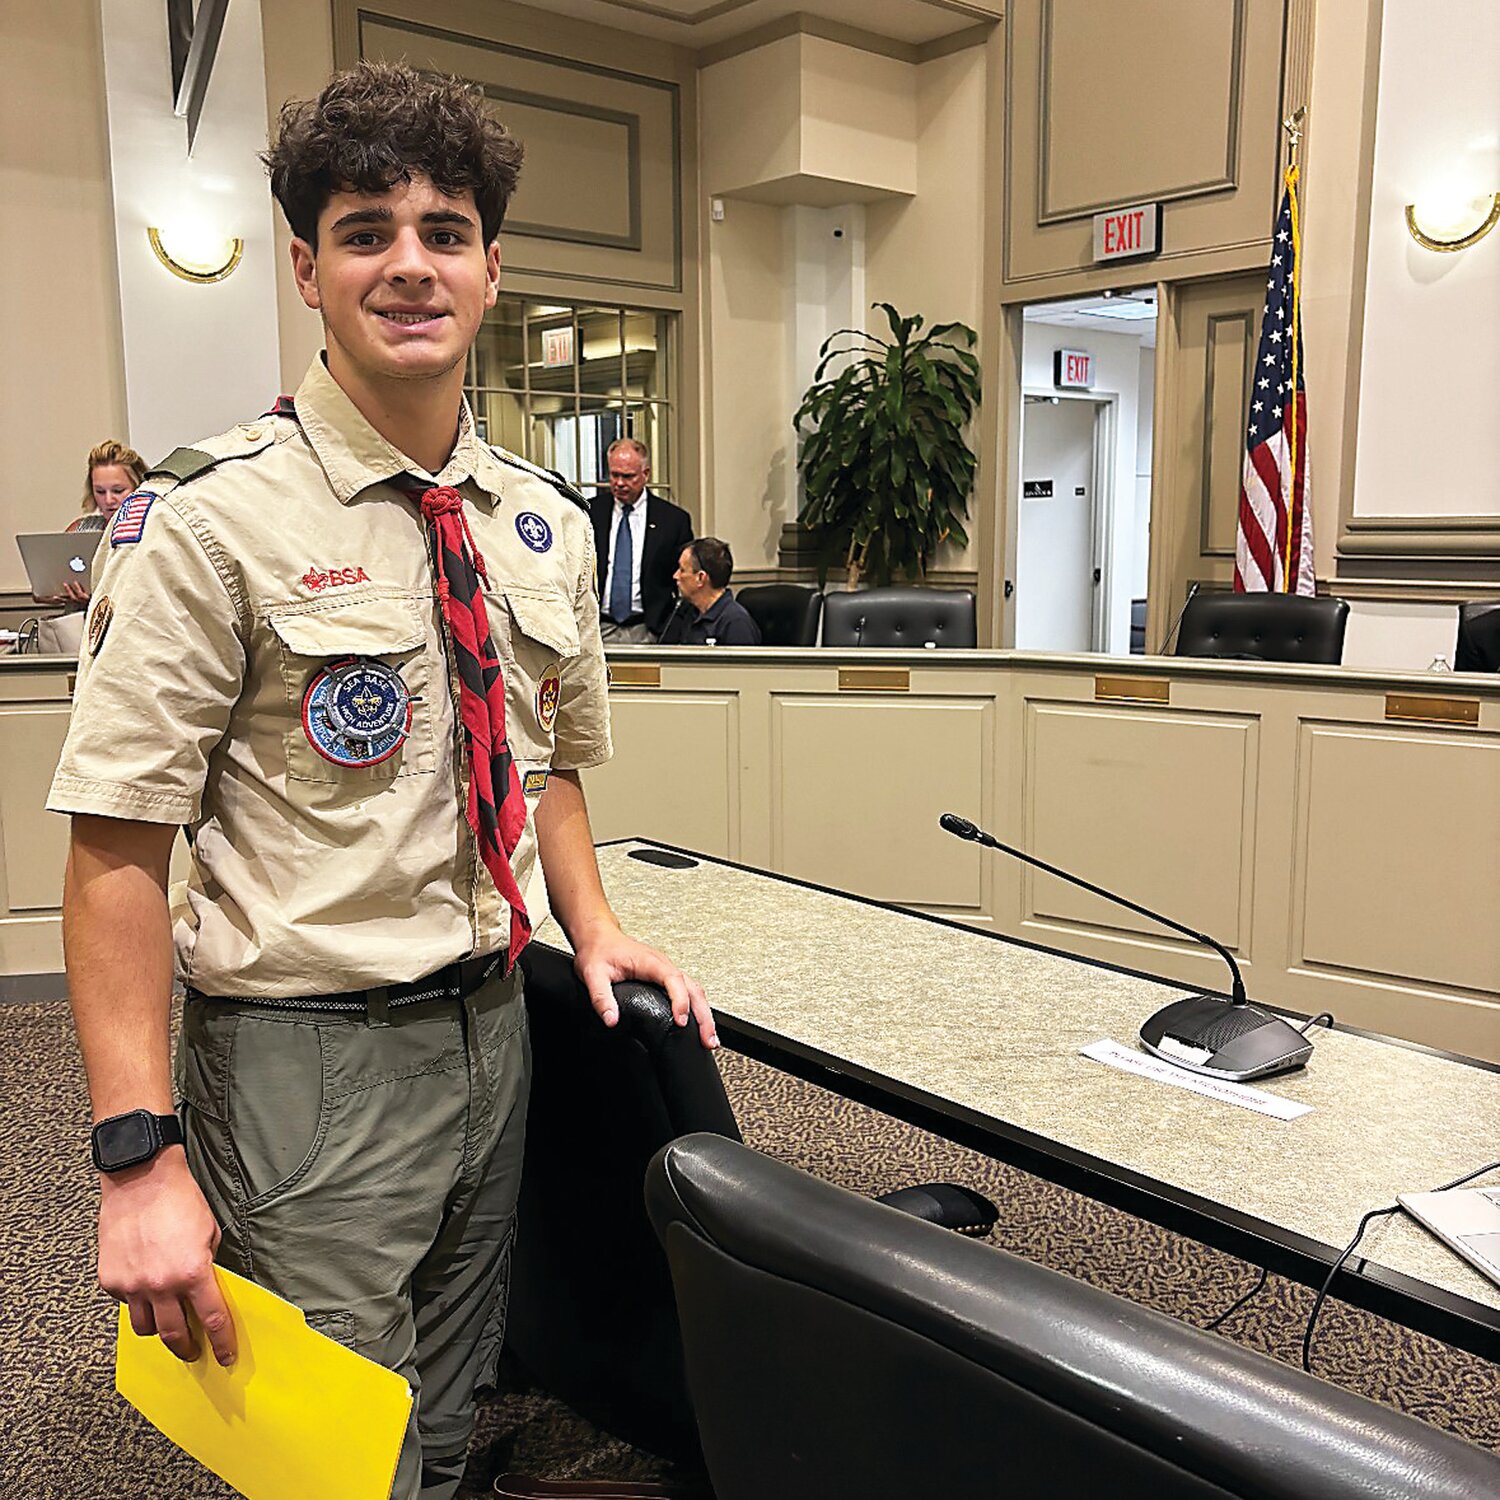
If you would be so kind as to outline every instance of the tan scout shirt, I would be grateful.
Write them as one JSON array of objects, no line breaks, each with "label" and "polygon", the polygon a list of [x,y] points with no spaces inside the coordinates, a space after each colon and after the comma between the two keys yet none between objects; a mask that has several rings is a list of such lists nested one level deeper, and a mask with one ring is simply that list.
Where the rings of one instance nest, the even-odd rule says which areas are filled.
[{"label": "tan scout shirt", "polygon": [[[223,462],[179,485],[147,479],[155,499],[137,543],[106,538],[95,580],[91,640],[80,662],[72,722],[47,805],[54,810],[192,826],[194,843],[188,914],[174,930],[180,974],[209,995],[307,996],[416,979],[459,958],[506,947],[509,916],[465,822],[469,764],[454,719],[459,684],[448,656],[419,507],[387,480],[418,468],[375,433],[317,359],[296,395],[297,418],[264,418],[198,446]],[[478,441],[466,408],[458,445],[435,482],[460,488],[472,533],[488,569],[487,615],[506,680],[507,733],[532,813],[547,771],[599,765],[612,750],[588,514],[517,460]],[[313,748],[301,716],[307,687],[331,661],[370,656],[397,669],[415,701],[409,737],[391,759],[366,767],[337,766]],[[511,864],[524,891],[537,853],[531,816]],[[110,605],[102,640],[94,617]]]}]

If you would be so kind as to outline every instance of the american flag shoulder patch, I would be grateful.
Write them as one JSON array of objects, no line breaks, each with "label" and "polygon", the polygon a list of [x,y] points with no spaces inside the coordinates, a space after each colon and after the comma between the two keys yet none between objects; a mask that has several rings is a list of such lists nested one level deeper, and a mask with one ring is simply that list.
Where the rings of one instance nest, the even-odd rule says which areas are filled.
[{"label": "american flag shoulder patch", "polygon": [[137,543],[141,540],[149,511],[153,503],[158,497],[154,493],[142,490],[134,493],[124,500],[115,515],[110,532],[111,547]]}]

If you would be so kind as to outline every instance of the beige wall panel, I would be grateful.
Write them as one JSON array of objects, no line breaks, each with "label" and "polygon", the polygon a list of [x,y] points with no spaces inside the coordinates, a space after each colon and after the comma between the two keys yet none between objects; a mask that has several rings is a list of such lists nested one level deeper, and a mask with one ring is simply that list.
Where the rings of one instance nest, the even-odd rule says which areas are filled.
[{"label": "beige wall panel", "polygon": [[38,678],[6,681],[0,703],[0,764],[6,768],[0,783],[0,879],[5,904],[0,909],[0,974],[58,972],[62,965],[60,915],[62,883],[67,850],[68,819],[45,811],[44,803],[67,730],[70,710],[61,679]]},{"label": "beige wall panel", "polygon": [[59,827],[66,829],[67,820],[45,811],[44,804],[69,723],[68,704],[5,704],[0,713],[0,763],[6,770],[0,781],[0,849],[3,853],[7,910],[15,914],[60,909],[65,847],[55,835]]},{"label": "beige wall panel", "polygon": [[0,406],[0,449],[26,481],[7,484],[0,507],[0,590],[30,590],[13,534],[59,530],[80,513],[89,448],[109,436],[127,441],[123,354],[106,120],[103,60],[98,0],[7,0],[0,10],[5,67],[0,105],[0,260],[14,271],[45,275],[47,287],[7,299],[7,385]]},{"label": "beige wall panel", "polygon": [[980,849],[958,842],[937,827],[941,812],[955,810],[983,822],[989,815],[994,700],[846,694],[838,696],[773,694],[771,707],[772,861],[778,871],[872,898],[943,911],[980,913],[987,910],[989,876]]},{"label": "beige wall panel", "polygon": [[562,55],[549,57],[510,42],[463,35],[416,21],[380,18],[361,12],[357,36],[361,56],[401,60],[458,74],[485,86],[494,113],[524,141],[533,159],[511,204],[502,245],[507,269],[612,285],[680,289],[683,283],[681,215],[681,90],[676,82]]},{"label": "beige wall panel", "polygon": [[635,836],[648,837],[725,858],[739,859],[739,800],[742,771],[738,696],[734,694],[617,690],[610,696],[615,757],[604,765],[583,773],[594,837],[603,840]]},{"label": "beige wall panel", "polygon": [[866,208],[866,300],[890,300],[904,313],[920,312],[931,323],[960,319],[977,329],[981,320],[982,243],[985,185],[983,141],[986,121],[986,54],[984,46],[975,46],[917,67],[917,192],[914,197],[871,203]]},{"label": "beige wall panel", "polygon": [[[800,37],[792,35],[703,68],[700,79],[702,183],[706,193],[728,195],[750,185],[793,176],[800,170],[801,96]],[[753,129],[744,128],[749,119],[756,121]]]},{"label": "beige wall panel", "polygon": [[1180,4],[1123,5],[1111,0],[1052,0],[1044,7],[1041,216],[1043,222],[1097,212],[1113,204],[1170,198],[1233,186],[1243,13],[1239,4],[1190,0]]},{"label": "beige wall panel", "polygon": [[[1032,703],[1026,707],[1023,778],[1025,848],[1039,857],[1211,934],[1236,951],[1248,948],[1253,882],[1255,796],[1259,773],[1258,718],[1090,704]],[[1139,933],[1166,944],[1186,943],[1157,924],[1029,868],[1023,876],[1022,921],[1058,927],[1077,925]]]},{"label": "beige wall panel", "polygon": [[802,77],[801,170],[805,174],[882,192],[914,193],[918,186],[916,71],[914,65],[820,37],[800,36]]},{"label": "beige wall panel", "polygon": [[1500,1008],[1500,926],[1495,903],[1500,889],[1500,738],[1439,729],[1303,724],[1299,741],[1298,856],[1293,961],[1421,983],[1488,989]]},{"label": "beige wall panel", "polygon": [[491,109],[528,148],[522,188],[518,191],[506,224],[510,235],[524,237],[528,225],[547,226],[550,238],[571,235],[585,241],[596,238],[631,245],[639,240],[638,205],[632,177],[638,166],[638,116],[624,112],[595,112],[558,100],[534,103],[507,96],[492,99]]},{"label": "beige wall panel", "polygon": [[1159,396],[1155,421],[1149,596],[1156,618],[1148,623],[1148,640],[1162,640],[1192,580],[1229,587],[1232,582],[1239,490],[1258,329],[1265,292],[1264,274],[1254,273],[1170,288],[1158,330]]},{"label": "beige wall panel", "polygon": [[732,546],[737,571],[776,565],[782,526],[796,514],[788,499],[789,473],[796,464],[790,415],[795,404],[787,389],[787,345],[788,259],[782,209],[740,200],[727,206],[724,221],[707,225],[708,271],[706,293],[712,334],[709,347],[708,414],[713,439],[703,527]]},{"label": "beige wall panel", "polygon": [[1143,264],[1164,280],[1263,264],[1276,205],[1283,38],[1283,0],[1145,0],[1126,6],[1111,0],[1018,0],[1008,9],[1006,218],[1002,281],[1007,300],[1119,285],[1133,273],[1129,265],[1092,266],[1092,214],[1110,206],[1157,199],[1165,203],[1161,255],[1133,267],[1136,281]]},{"label": "beige wall panel", "polygon": [[1202,554],[1230,558],[1234,557],[1238,523],[1238,499],[1245,447],[1244,433],[1257,339],[1256,320],[1248,307],[1210,314],[1206,320],[1204,357],[1202,363],[1204,420],[1202,442],[1199,518]]},{"label": "beige wall panel", "polygon": [[64,967],[60,915],[51,914],[32,918],[0,918],[0,975],[62,974]]},{"label": "beige wall panel", "polygon": [[[314,98],[327,81],[334,68],[332,17],[328,5],[320,0],[260,0],[268,115],[273,131],[282,105],[289,101]],[[321,318],[303,304],[290,269],[290,231],[278,207],[274,211],[278,325],[282,393],[294,393],[308,366],[323,345]]]}]

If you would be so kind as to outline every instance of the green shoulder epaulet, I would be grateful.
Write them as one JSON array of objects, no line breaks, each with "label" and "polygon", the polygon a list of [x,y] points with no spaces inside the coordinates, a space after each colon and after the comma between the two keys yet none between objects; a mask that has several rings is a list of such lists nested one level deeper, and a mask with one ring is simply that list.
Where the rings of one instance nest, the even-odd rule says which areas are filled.
[{"label": "green shoulder epaulet", "polygon": [[277,418],[283,413],[273,412],[258,421],[243,423],[216,437],[205,440],[202,446],[178,448],[148,470],[148,478],[169,478],[177,485],[182,485],[212,470],[227,461],[249,457],[273,445],[277,437]]},{"label": "green shoulder epaulet", "polygon": [[180,484],[215,466],[220,460],[209,454],[197,449],[179,447],[147,471],[149,477],[165,474]]}]

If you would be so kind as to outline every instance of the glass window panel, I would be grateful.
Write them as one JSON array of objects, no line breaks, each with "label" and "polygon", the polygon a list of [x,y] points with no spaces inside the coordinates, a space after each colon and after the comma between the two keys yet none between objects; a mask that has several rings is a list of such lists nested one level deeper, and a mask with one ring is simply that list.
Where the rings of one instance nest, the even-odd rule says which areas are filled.
[{"label": "glass window panel", "polygon": [[530,409],[528,450],[522,456],[545,468],[558,470],[572,483],[578,483],[578,432],[576,400],[571,394],[561,396],[549,393],[533,393]]},{"label": "glass window panel", "polygon": [[624,412],[624,434],[642,443],[650,450],[652,474],[651,484],[655,488],[670,488],[673,477],[665,440],[666,424],[663,418],[664,407],[655,404],[627,406]]},{"label": "glass window panel", "polygon": [[523,456],[526,448],[526,427],[524,398],[516,393],[481,390],[470,396],[482,440]]},{"label": "glass window panel", "polygon": [[672,364],[676,314],[506,296],[489,312],[467,363],[465,389],[484,437],[542,466],[556,469],[585,489],[606,483],[608,445],[621,436],[634,436],[652,451],[652,486],[667,494],[672,488]]},{"label": "glass window panel", "polygon": [[623,412],[619,404],[583,397],[580,402],[580,449],[581,471],[585,488],[608,487],[608,465],[607,458],[609,446],[625,433]]},{"label": "glass window panel", "polygon": [[627,354],[627,395],[637,398],[649,398],[663,394],[664,344],[662,337],[663,318],[648,312],[626,313],[624,335]]},{"label": "glass window panel", "polygon": [[617,308],[579,308],[578,313],[578,331],[581,350],[579,365],[579,390],[586,395],[622,396],[621,333],[621,310]]},{"label": "glass window panel", "polygon": [[472,383],[478,387],[506,388],[518,391],[525,389],[525,374],[522,364],[522,326],[521,303],[516,299],[503,299],[487,313],[475,343],[470,369]]}]

